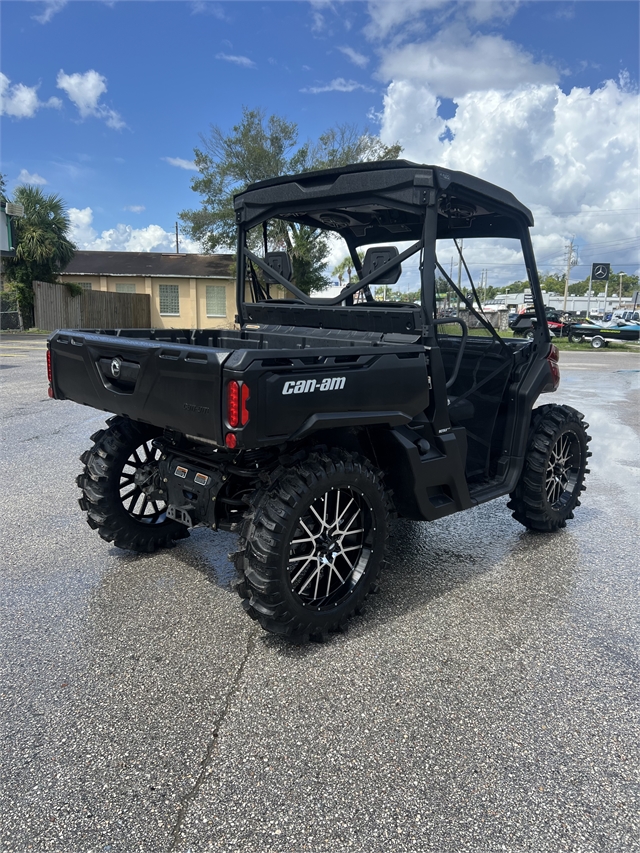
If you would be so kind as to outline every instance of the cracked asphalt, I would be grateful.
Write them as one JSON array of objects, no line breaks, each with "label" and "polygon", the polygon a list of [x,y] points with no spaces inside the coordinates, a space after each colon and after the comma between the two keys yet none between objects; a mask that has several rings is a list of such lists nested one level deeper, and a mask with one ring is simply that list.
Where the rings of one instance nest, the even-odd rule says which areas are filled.
[{"label": "cracked asphalt", "polygon": [[512,520],[504,498],[433,524],[399,522],[392,541],[391,564],[364,614],[327,644],[294,647],[261,631],[247,618],[230,586],[235,536],[198,530],[172,550],[145,557],[112,548],[88,528],[77,505],[78,458],[105,418],[100,412],[47,398],[44,338],[5,335],[0,343],[2,568],[0,582],[0,850],[93,853],[236,851],[243,853],[430,851],[437,853],[578,853],[639,851],[638,513],[640,358],[634,353],[586,350],[561,356],[562,385],[551,400],[576,406],[591,424],[592,473],[575,520],[556,535],[532,535]]}]

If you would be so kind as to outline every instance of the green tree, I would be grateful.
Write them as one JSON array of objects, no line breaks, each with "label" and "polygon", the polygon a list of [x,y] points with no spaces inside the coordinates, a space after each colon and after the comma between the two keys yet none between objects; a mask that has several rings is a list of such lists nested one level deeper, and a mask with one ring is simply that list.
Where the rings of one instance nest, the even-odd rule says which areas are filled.
[{"label": "green tree", "polygon": [[14,201],[24,206],[24,217],[15,220],[16,234],[16,257],[3,259],[10,288],[15,291],[25,326],[33,325],[33,281],[56,282],[57,275],[71,260],[75,252],[75,247],[68,237],[70,222],[65,204],[61,198],[54,194],[45,195],[40,188],[24,184],[15,190]]},{"label": "green tree", "polygon": [[541,289],[549,293],[564,295],[566,273],[553,273],[541,276],[540,279]]},{"label": "green tree", "polygon": [[6,174],[0,174],[0,201],[7,201],[6,190]]},{"label": "green tree", "polygon": [[[196,166],[200,174],[190,182],[192,189],[201,196],[201,208],[184,211],[179,214],[184,232],[199,242],[207,254],[235,247],[236,232],[233,196],[254,182],[297,172],[346,165],[350,163],[386,159],[397,159],[402,148],[398,145],[387,146],[366,131],[361,134],[351,125],[340,125],[321,135],[315,143],[308,141],[300,144],[297,124],[277,115],[267,116],[264,110],[243,107],[242,120],[227,133],[217,126],[211,126],[209,136],[201,135],[202,147],[194,149]],[[268,238],[269,248],[286,250],[291,255],[294,284],[308,293],[321,289],[328,284],[325,269],[330,245],[323,231],[294,223],[275,222],[270,224]],[[250,236],[251,249],[262,247],[262,230],[254,229],[258,232]]]},{"label": "green tree", "polygon": [[[331,275],[337,277],[341,287],[346,275],[346,285],[352,284],[353,278],[353,273],[355,269],[351,256],[347,255],[344,259],[335,266],[331,272]],[[359,250],[358,254],[361,264],[364,259],[364,252]]]}]

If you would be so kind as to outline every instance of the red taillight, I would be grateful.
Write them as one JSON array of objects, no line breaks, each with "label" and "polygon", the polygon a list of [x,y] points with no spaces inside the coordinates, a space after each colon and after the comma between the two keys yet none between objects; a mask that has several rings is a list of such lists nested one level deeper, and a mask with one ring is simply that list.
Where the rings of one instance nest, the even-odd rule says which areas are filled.
[{"label": "red taillight", "polygon": [[225,445],[230,449],[235,449],[237,443],[237,439],[234,433],[228,432],[225,437]]},{"label": "red taillight", "polygon": [[248,384],[232,380],[228,383],[227,390],[227,422],[230,427],[235,428],[240,426],[244,427],[248,422],[249,418],[249,411],[247,407],[247,402],[250,397],[250,393]]},{"label": "red taillight", "polygon": [[238,427],[240,420],[240,387],[238,382],[233,380],[228,383],[227,390],[227,418],[229,425],[233,428]]},{"label": "red taillight", "polygon": [[559,362],[559,351],[558,347],[553,344],[551,344],[549,355],[546,357],[550,360],[555,362]]},{"label": "red taillight", "polygon": [[241,390],[241,410],[240,415],[241,425],[244,426],[246,425],[249,419],[249,413],[247,407],[247,402],[250,396],[249,388],[247,384],[243,382]]}]

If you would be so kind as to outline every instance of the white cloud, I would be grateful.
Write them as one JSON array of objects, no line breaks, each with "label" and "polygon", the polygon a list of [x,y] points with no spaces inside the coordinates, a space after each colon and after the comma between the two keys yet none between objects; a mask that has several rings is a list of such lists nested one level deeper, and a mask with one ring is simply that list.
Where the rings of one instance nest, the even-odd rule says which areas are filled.
[{"label": "white cloud", "polygon": [[59,108],[63,105],[58,98],[53,97],[45,102],[40,101],[37,94],[38,86],[29,87],[21,83],[11,84],[10,80],[4,73],[0,72],[0,115],[5,114],[17,118],[32,118],[39,109],[45,107]]},{"label": "white cloud", "polygon": [[193,171],[197,171],[197,167],[194,161],[187,160],[182,158],[166,157],[161,158],[161,159],[173,166],[181,169]]},{"label": "white cloud", "polygon": [[23,184],[40,185],[45,185],[49,182],[45,178],[36,173],[29,173],[26,169],[22,169],[17,179],[18,182]]},{"label": "white cloud", "polygon": [[221,60],[235,64],[247,68],[255,68],[257,64],[247,57],[239,55],[233,55],[222,53],[217,53],[215,59]]},{"label": "white cloud", "polygon": [[[89,207],[83,209],[69,208],[69,217],[71,222],[70,237],[80,250],[105,251],[128,251],[135,252],[156,251],[175,252],[175,232],[167,232],[160,225],[151,224],[143,228],[134,228],[127,224],[118,223],[114,228],[107,229],[98,234],[93,227],[93,209]],[[195,253],[200,251],[198,245],[188,237],[181,236],[179,244],[180,252]]]},{"label": "white cloud", "polygon": [[140,213],[144,212],[146,208],[145,207],[144,205],[129,205],[122,208],[126,211],[129,211],[135,213]]},{"label": "white cloud", "polygon": [[57,76],[57,87],[65,91],[68,97],[77,108],[82,119],[93,116],[104,120],[109,127],[119,130],[126,126],[125,122],[117,112],[99,102],[101,97],[107,92],[106,78],[93,69],[82,74],[76,73],[68,75],[61,69]]},{"label": "white cloud", "polygon": [[53,17],[56,14],[67,5],[68,0],[45,0],[43,13],[37,15],[33,15],[32,19],[37,21],[38,23],[45,24],[49,22]]},{"label": "white cloud", "polygon": [[401,31],[410,33],[423,32],[448,20],[468,21],[474,23],[485,23],[491,20],[507,20],[514,15],[521,3],[516,0],[465,0],[465,2],[452,3],[448,0],[402,0],[402,2],[390,2],[390,0],[369,0],[368,9],[370,20],[363,32],[369,40],[387,40],[394,31]]},{"label": "white cloud", "polygon": [[424,43],[413,43],[385,53],[379,71],[379,76],[386,80],[408,80],[425,85],[439,96],[456,99],[468,93],[491,89],[509,90],[526,83],[555,83],[559,75],[555,69],[543,63],[536,63],[531,56],[514,43],[494,35],[471,34],[465,26],[454,26],[441,31],[432,41]]},{"label": "white cloud", "polygon": [[342,46],[337,48],[352,62],[360,68],[365,68],[369,61],[369,58],[363,54],[348,46]]},{"label": "white cloud", "polygon": [[430,163],[474,174],[510,190],[536,214],[534,237],[539,259],[559,255],[556,262],[561,265],[564,240],[575,233],[584,262],[594,252],[608,252],[612,261],[637,267],[637,243],[631,242],[640,236],[638,217],[640,176],[638,166],[638,94],[624,82],[609,81],[594,91],[579,87],[566,94],[555,84],[524,84],[510,91],[492,90],[470,92],[458,98],[456,116],[446,121],[438,116],[438,99],[431,88],[413,81],[397,80],[390,84],[385,95],[381,124],[381,138],[388,143],[398,140],[404,147],[403,157],[419,162]]},{"label": "white cloud", "polygon": [[351,92],[360,89],[369,92],[373,92],[374,90],[362,84],[352,80],[346,80],[343,78],[336,78],[328,84],[324,86],[312,87],[307,87],[300,90],[302,92],[315,94],[334,91],[343,92]]}]

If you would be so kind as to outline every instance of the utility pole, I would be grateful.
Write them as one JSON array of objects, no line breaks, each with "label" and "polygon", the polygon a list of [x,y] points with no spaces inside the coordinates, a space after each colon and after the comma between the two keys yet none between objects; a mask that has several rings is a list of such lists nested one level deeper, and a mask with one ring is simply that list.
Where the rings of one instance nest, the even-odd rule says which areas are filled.
[{"label": "utility pole", "polygon": [[175,226],[175,230],[176,250],[176,254],[179,254],[179,247],[178,228],[178,224],[176,221]]},{"label": "utility pole", "polygon": [[621,308],[622,304],[622,280],[624,273],[621,271],[619,274],[619,309]]},{"label": "utility pole", "polygon": [[573,257],[573,242],[574,238],[572,236],[569,246],[567,250],[567,262],[565,283],[563,307],[563,313],[566,313],[567,309],[568,292],[570,275],[570,271],[572,263]]}]

